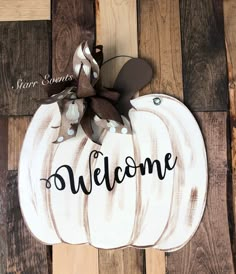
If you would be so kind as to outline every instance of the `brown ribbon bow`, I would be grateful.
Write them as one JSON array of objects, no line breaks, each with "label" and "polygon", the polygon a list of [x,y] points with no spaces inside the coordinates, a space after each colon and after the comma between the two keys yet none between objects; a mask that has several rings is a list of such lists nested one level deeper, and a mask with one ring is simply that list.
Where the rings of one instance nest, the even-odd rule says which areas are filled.
[{"label": "brown ribbon bow", "polygon": [[[120,93],[114,90],[102,87],[98,81],[100,69],[99,65],[101,66],[103,57],[102,52],[102,47],[97,45],[98,52],[94,52],[93,57],[89,49],[87,42],[82,42],[74,54],[73,63],[74,73],[77,80],[60,83],[53,84],[48,91],[49,94],[55,93],[55,89],[57,93],[44,100],[40,103],[49,104],[56,102],[58,103],[61,113],[61,125],[54,128],[60,127],[58,138],[54,143],[59,143],[75,136],[80,124],[88,137],[93,140],[93,133],[92,122],[96,115],[101,119],[108,120],[108,121],[112,120],[120,124],[124,124],[120,114],[115,106],[120,96]],[[58,90],[62,91],[58,93]]]}]

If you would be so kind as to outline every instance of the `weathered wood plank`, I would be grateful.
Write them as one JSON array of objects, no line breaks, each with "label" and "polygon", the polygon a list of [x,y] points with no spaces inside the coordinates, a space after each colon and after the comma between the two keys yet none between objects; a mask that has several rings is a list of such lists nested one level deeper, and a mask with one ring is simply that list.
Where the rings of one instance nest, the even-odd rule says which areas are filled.
[{"label": "weathered wood plank", "polygon": [[159,92],[171,95],[180,99],[183,98],[182,73],[181,44],[179,10],[179,1],[176,0],[172,1],[171,0],[167,1],[163,0],[159,1],[151,0],[140,0],[140,5],[139,14],[140,19],[139,28],[139,50],[140,56],[148,60],[152,64],[154,71],[154,76],[152,82],[140,93],[141,95]]},{"label": "weathered wood plank", "polygon": [[[154,71],[154,76],[152,82],[140,92],[140,95],[157,92],[168,94],[180,99],[183,99],[182,68],[181,43],[179,9],[179,0],[167,1],[163,0],[159,1],[149,0],[139,0],[139,50],[140,56],[148,60],[152,64]],[[148,249],[146,252],[146,274],[163,274],[166,272],[165,267],[165,253],[154,249]]]},{"label": "weathered wood plank", "polygon": [[8,247],[7,270],[6,274],[46,274],[51,272],[48,267],[47,256],[47,246],[43,245],[33,238],[33,237],[28,230],[25,225],[21,213],[18,199],[17,182],[17,171],[8,171],[7,188],[7,226],[8,232],[7,241]]},{"label": "weathered wood plank", "polygon": [[[236,226],[235,222],[236,218],[236,3],[232,0],[228,1],[224,1],[224,16],[225,30],[225,34],[227,53],[228,72],[229,86],[230,115],[231,142],[231,156],[232,178],[232,183],[233,181],[232,188],[233,191],[232,196],[233,212],[234,218],[232,231],[233,233],[232,241],[233,239],[233,247],[234,257],[236,261]],[[230,217],[233,218],[233,216]]]},{"label": "weathered wood plank", "polygon": [[110,250],[104,251],[99,250],[99,274],[133,274],[140,274],[145,273],[144,270],[145,272],[144,252],[136,252],[138,251],[132,248],[124,248],[126,249],[122,249],[114,251]]},{"label": "weathered wood plank", "polygon": [[[105,61],[115,56],[124,55],[134,57],[138,56],[137,23],[137,11],[136,0],[123,0],[119,1],[113,0],[108,1],[106,0],[96,0],[96,43],[104,45],[104,59]],[[125,62],[129,59],[122,57],[108,63],[102,68],[102,81],[105,86],[112,87],[115,79],[118,73]]]},{"label": "weathered wood plank", "polygon": [[7,177],[7,171],[8,153],[7,149],[8,143],[8,119],[6,118],[0,118],[0,141],[1,145],[0,162],[0,274],[5,274],[7,270],[7,253],[8,255],[7,246],[7,197],[6,193]]},{"label": "weathered wood plank", "polygon": [[72,60],[75,50],[82,41],[84,40],[88,41],[90,46],[93,46],[95,38],[95,31],[94,0],[79,1],[75,0],[53,0],[52,4],[52,65],[53,77],[60,76],[65,76],[68,74],[72,74]]},{"label": "weathered wood plank", "polygon": [[[117,1],[113,0],[109,1],[103,0],[96,0],[96,18],[97,44],[102,44],[104,47],[104,59],[107,60],[115,56],[122,55],[126,55],[134,57],[137,57],[138,53],[137,36],[137,9],[135,0],[127,1],[128,0]],[[142,274],[145,267],[144,262],[144,252],[141,250],[136,250],[132,248],[124,248],[126,249],[114,250],[99,250],[99,274],[124,274],[128,273],[137,274]],[[102,72],[102,80],[104,85],[107,86],[112,87],[115,79],[122,66],[128,59],[126,58],[117,58],[103,66]]]},{"label": "weathered wood plank", "polygon": [[16,21],[37,20],[50,20],[50,0],[42,0],[38,1],[24,0],[25,1],[17,0],[12,1],[6,0],[1,0],[0,5],[0,21]]},{"label": "weathered wood plank", "polygon": [[180,0],[181,27],[183,63],[184,96],[185,102],[192,110],[199,111],[228,111],[228,96],[227,91],[226,65],[224,35],[223,8],[223,1],[219,0],[214,1],[202,0],[204,1]]},{"label": "weathered wood plank", "polygon": [[[66,1],[62,0],[53,0],[52,3],[52,71],[53,77],[72,75],[72,59],[76,48],[83,40],[87,40],[91,48],[94,45],[95,35],[95,13],[94,9],[95,5],[94,0],[83,1],[69,0]],[[53,274],[63,274],[67,273],[74,274],[98,274],[98,250],[88,246],[71,246],[64,244],[53,246]]]},{"label": "weathered wood plank", "polygon": [[167,270],[171,273],[181,273],[185,274],[190,273],[234,273],[234,269],[230,241],[228,226],[227,209],[227,197],[226,193],[227,183],[227,172],[228,168],[227,157],[227,138],[226,134],[227,130],[227,112],[205,112],[201,113],[195,113],[202,129],[206,144],[208,157],[209,173],[209,185],[206,209],[204,215],[202,222],[193,239],[182,249],[169,255],[167,261]]},{"label": "weathered wood plank", "polygon": [[19,157],[22,144],[25,134],[31,119],[31,117],[14,117],[10,118],[9,117],[8,134],[9,137],[8,142],[8,170],[17,170],[18,168]]},{"label": "weathered wood plank", "polygon": [[[39,74],[46,75],[49,69],[48,65],[49,55],[49,23],[45,21],[33,21],[29,22],[0,22],[0,88],[1,92],[0,103],[0,115],[30,115],[34,113],[38,106],[38,99],[45,97]],[[32,82],[39,81],[35,85],[35,87],[27,88],[17,89],[17,81],[20,81]]]}]

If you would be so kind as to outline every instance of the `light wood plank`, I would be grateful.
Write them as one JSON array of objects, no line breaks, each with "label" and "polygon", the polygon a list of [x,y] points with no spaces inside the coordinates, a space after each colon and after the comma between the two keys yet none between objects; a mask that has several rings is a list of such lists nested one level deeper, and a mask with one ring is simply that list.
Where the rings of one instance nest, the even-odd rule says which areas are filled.
[{"label": "light wood plank", "polygon": [[53,252],[53,273],[58,274],[95,274],[99,274],[98,267],[98,256],[97,249],[87,245],[80,246],[74,245],[61,244],[55,246]]},{"label": "light wood plank", "polygon": [[43,0],[37,1],[27,0],[21,1],[23,0],[1,0],[0,3],[0,21],[16,21],[37,20],[50,20],[50,13],[51,15],[50,6],[50,0]]},{"label": "light wood plank", "polygon": [[25,134],[31,119],[31,117],[14,117],[16,118],[10,117],[8,123],[8,137],[9,135],[8,144],[8,170],[17,170],[18,168],[19,157],[22,144]]},{"label": "light wood plank", "polygon": [[154,249],[147,249],[146,252],[146,274],[165,274],[166,272],[166,268],[165,253],[161,251]]},{"label": "light wood plank", "polygon": [[[138,57],[137,30],[137,11],[136,0],[123,0],[119,1],[115,0],[96,0],[96,27],[97,39],[96,44],[102,44],[104,47],[104,59],[105,61],[115,56],[122,55],[126,55],[134,57]],[[143,273],[143,259],[144,252],[140,250],[136,250],[132,248],[127,248],[113,251],[99,250],[99,274],[121,274],[126,273],[139,274]],[[102,67],[102,81],[104,86],[112,87],[115,79],[122,66],[130,58],[117,58]]]},{"label": "light wood plank", "polygon": [[[139,27],[139,50],[140,56],[148,60],[152,64],[154,71],[154,76],[152,82],[143,89],[140,93],[140,95],[151,93],[159,93],[157,92],[168,94],[180,99],[183,99],[182,68],[181,43],[180,27],[179,0],[162,0],[158,1],[152,0],[140,0],[139,15],[140,20]],[[165,274],[166,270],[165,253],[154,249],[148,249],[146,252],[146,274]]]},{"label": "light wood plank", "polygon": [[[228,71],[229,89],[230,113],[230,118],[231,140],[231,156],[232,178],[232,183],[233,181],[232,187],[233,193],[231,199],[232,199],[234,219],[236,220],[236,2],[233,0],[223,1],[224,5],[224,16],[225,34],[227,54]],[[233,236],[233,248],[234,256],[236,253],[236,244],[235,240],[236,236],[236,226],[235,220],[234,222],[234,227],[232,228]]]},{"label": "light wood plank", "polygon": [[[91,48],[94,44],[95,31],[94,0],[88,1],[66,0],[68,1],[60,0],[53,0],[52,3],[52,71],[53,77],[71,75],[73,70],[72,65],[72,60],[75,50],[83,40],[87,40]],[[90,246],[78,245],[73,246],[65,244],[62,244],[53,246],[53,274],[98,274],[98,250]]]},{"label": "light wood plank", "polygon": [[[104,46],[104,59],[105,61],[115,56],[122,55],[126,55],[134,57],[138,57],[137,28],[137,13],[136,0],[96,0],[96,25],[97,39],[96,44],[100,44]],[[104,86],[112,87],[116,76],[122,66],[128,59],[123,57],[124,58],[118,58],[106,64],[102,69],[102,79]]]},{"label": "light wood plank", "polygon": [[179,0],[163,0],[159,1],[151,0],[140,0],[140,13],[139,36],[140,43],[139,48],[140,57],[147,59],[152,65],[154,69],[154,76],[152,81],[141,93],[142,95],[150,93],[155,93],[160,92],[182,99],[183,97],[182,70],[181,43],[179,9]]}]

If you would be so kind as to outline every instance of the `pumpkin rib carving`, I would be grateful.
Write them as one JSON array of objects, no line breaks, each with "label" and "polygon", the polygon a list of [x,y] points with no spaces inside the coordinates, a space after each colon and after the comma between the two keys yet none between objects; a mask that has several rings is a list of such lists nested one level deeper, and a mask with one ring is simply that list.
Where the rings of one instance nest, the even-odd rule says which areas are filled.
[{"label": "pumpkin rib carving", "polygon": [[[129,178],[129,180],[125,181],[121,184],[116,184],[112,191],[107,190],[104,184],[97,188],[89,197],[89,206],[88,210],[92,231],[90,229],[91,237],[91,242],[94,246],[106,249],[111,248],[115,248],[128,245],[130,241],[133,229],[136,206],[136,185],[135,178]],[[113,171],[118,162],[120,167],[124,170],[125,165],[124,161],[126,156],[130,155],[133,156],[133,148],[131,135],[124,135],[107,132],[100,149],[104,156],[109,156],[110,183],[114,181]],[[103,165],[103,157],[99,157],[96,163],[96,168],[101,168]],[[111,156],[115,153],[115,157]]]},{"label": "pumpkin rib carving", "polygon": [[[40,164],[37,153],[40,142],[42,145],[42,140],[46,133],[46,140],[50,142],[50,131],[47,131],[48,127],[48,123],[50,123],[50,117],[54,118],[51,125],[60,118],[56,115],[52,116],[50,114],[57,110],[57,104],[52,104],[49,108],[45,106],[41,106],[35,114],[31,122],[25,138],[28,142],[24,142],[21,153],[19,168],[19,181],[18,185],[19,191],[19,197],[22,214],[33,235],[43,243],[52,244],[59,243],[60,239],[56,233],[50,213],[45,202],[44,197],[46,194],[44,183],[39,181],[35,185],[35,174],[33,174],[33,164],[37,166],[37,162],[42,168],[42,171],[45,163],[43,159]],[[38,200],[37,195],[42,195],[40,200]],[[46,154],[45,157],[40,156],[46,160],[47,160]],[[38,208],[34,211],[34,205]],[[47,233],[43,232],[47,230]]]},{"label": "pumpkin rib carving", "polygon": [[[141,201],[136,201],[141,203],[142,212],[140,212],[139,221],[140,231],[132,245],[136,247],[151,246],[160,238],[166,226],[169,217],[170,205],[167,201],[170,201],[172,196],[173,182],[173,172],[166,173],[166,178],[162,181],[157,176],[154,164],[154,170],[153,174],[148,174],[148,168],[146,168],[146,175],[141,177],[138,172],[137,184],[140,184],[141,194]],[[165,155],[167,152],[172,153],[172,147],[166,125],[155,115],[149,112],[145,112],[137,110],[130,110],[129,114],[132,124],[134,140],[134,144],[136,144],[139,149],[138,162],[143,162],[148,156],[153,160],[158,159],[161,163],[163,168]],[[166,191],[162,191],[164,187]],[[161,209],[165,206],[165,210]],[[142,126],[140,129],[140,122]]]},{"label": "pumpkin rib carving", "polygon": [[[75,244],[79,244],[88,242],[88,232],[89,230],[87,221],[86,204],[86,196],[80,191],[76,194],[72,194],[70,188],[70,180],[67,169],[63,168],[65,169],[61,169],[60,174],[64,179],[66,183],[66,188],[62,191],[51,191],[51,196],[53,208],[53,214],[56,221],[57,226],[60,232],[60,236],[64,242]],[[81,143],[84,144],[80,153],[77,164],[75,169],[73,169],[75,183],[76,187],[78,183],[79,173],[81,176],[81,170],[79,167],[83,165],[86,169],[87,163],[87,156],[88,152],[94,148],[95,144],[86,140],[85,145],[83,139],[84,141],[85,135],[81,135],[75,138],[70,139],[65,142],[61,143],[53,162],[51,173],[55,172],[59,166],[67,165],[73,167],[74,165],[74,158]],[[88,174],[84,174],[85,176],[85,182],[88,181]],[[69,155],[65,155],[66,152]]]},{"label": "pumpkin rib carving", "polygon": [[[137,236],[140,232],[140,227],[139,222],[140,222],[139,218],[141,210],[142,204],[142,198],[140,184],[140,177],[138,174],[136,177],[136,200],[141,202],[137,203],[139,202],[136,202],[135,218],[134,221],[134,226],[132,234],[130,241],[129,246],[133,246],[133,244]],[[134,155],[134,159],[140,158],[139,155],[139,151],[138,146],[135,142],[135,137],[133,133],[132,135],[132,139]]]},{"label": "pumpkin rib carving", "polygon": [[[174,136],[176,139],[180,136],[186,136],[182,143],[179,141],[180,148],[178,153],[183,158],[182,163],[185,163],[186,159],[190,155],[197,157],[189,159],[188,158],[189,166],[180,166],[179,170],[185,171],[183,182],[175,182],[174,201],[173,199],[172,213],[167,228],[161,238],[156,244],[156,248],[171,251],[178,249],[188,242],[195,232],[201,220],[205,206],[207,186],[207,168],[205,147],[203,139],[197,123],[195,119],[188,109],[180,102],[178,100],[166,95],[158,94],[158,96],[162,102],[154,111],[164,122],[170,126],[170,132],[173,132]],[[185,216],[187,211],[187,206],[191,193],[192,187],[196,187],[199,191],[197,211],[195,209],[195,216],[193,224],[191,225],[186,224]],[[137,98],[137,100],[133,102],[136,109],[140,106],[140,109],[150,110],[149,106],[154,98],[153,95],[147,95],[146,100],[146,105],[143,101],[137,102],[142,98]],[[176,206],[180,203],[180,211],[176,210]],[[192,183],[192,179],[196,181],[196,184]],[[178,191],[179,186],[183,190]],[[178,121],[177,117],[181,117]],[[199,180],[200,185],[197,184]]]}]

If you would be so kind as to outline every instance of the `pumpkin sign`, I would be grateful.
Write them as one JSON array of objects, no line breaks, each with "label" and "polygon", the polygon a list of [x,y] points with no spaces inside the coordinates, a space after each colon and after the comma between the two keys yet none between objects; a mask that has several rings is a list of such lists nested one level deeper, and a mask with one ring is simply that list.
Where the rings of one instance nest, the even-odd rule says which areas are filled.
[{"label": "pumpkin sign", "polygon": [[[195,232],[201,220],[205,206],[207,189],[207,161],[204,143],[200,129],[192,114],[183,103],[172,97],[162,94],[152,94],[125,101],[125,95],[117,102],[112,91],[100,88],[96,95],[96,80],[100,74],[98,64],[91,54],[86,44],[82,44],[75,53],[73,66],[75,75],[78,79],[77,91],[73,93],[73,87],[68,87],[56,95],[49,98],[47,104],[40,106],[33,118],[26,134],[21,153],[19,168],[19,196],[22,213],[29,229],[36,238],[47,244],[54,244],[64,242],[74,244],[88,243],[96,247],[108,249],[128,246],[141,247],[153,247],[164,250],[171,251],[179,249],[189,241]],[[123,92],[132,86],[134,93],[135,81],[140,88],[150,77],[150,73],[143,74],[142,80],[133,81],[131,85],[127,84],[125,78],[139,65],[149,69],[139,58],[124,66],[117,79],[115,86]],[[117,114],[111,102],[118,106],[121,115]]]}]

